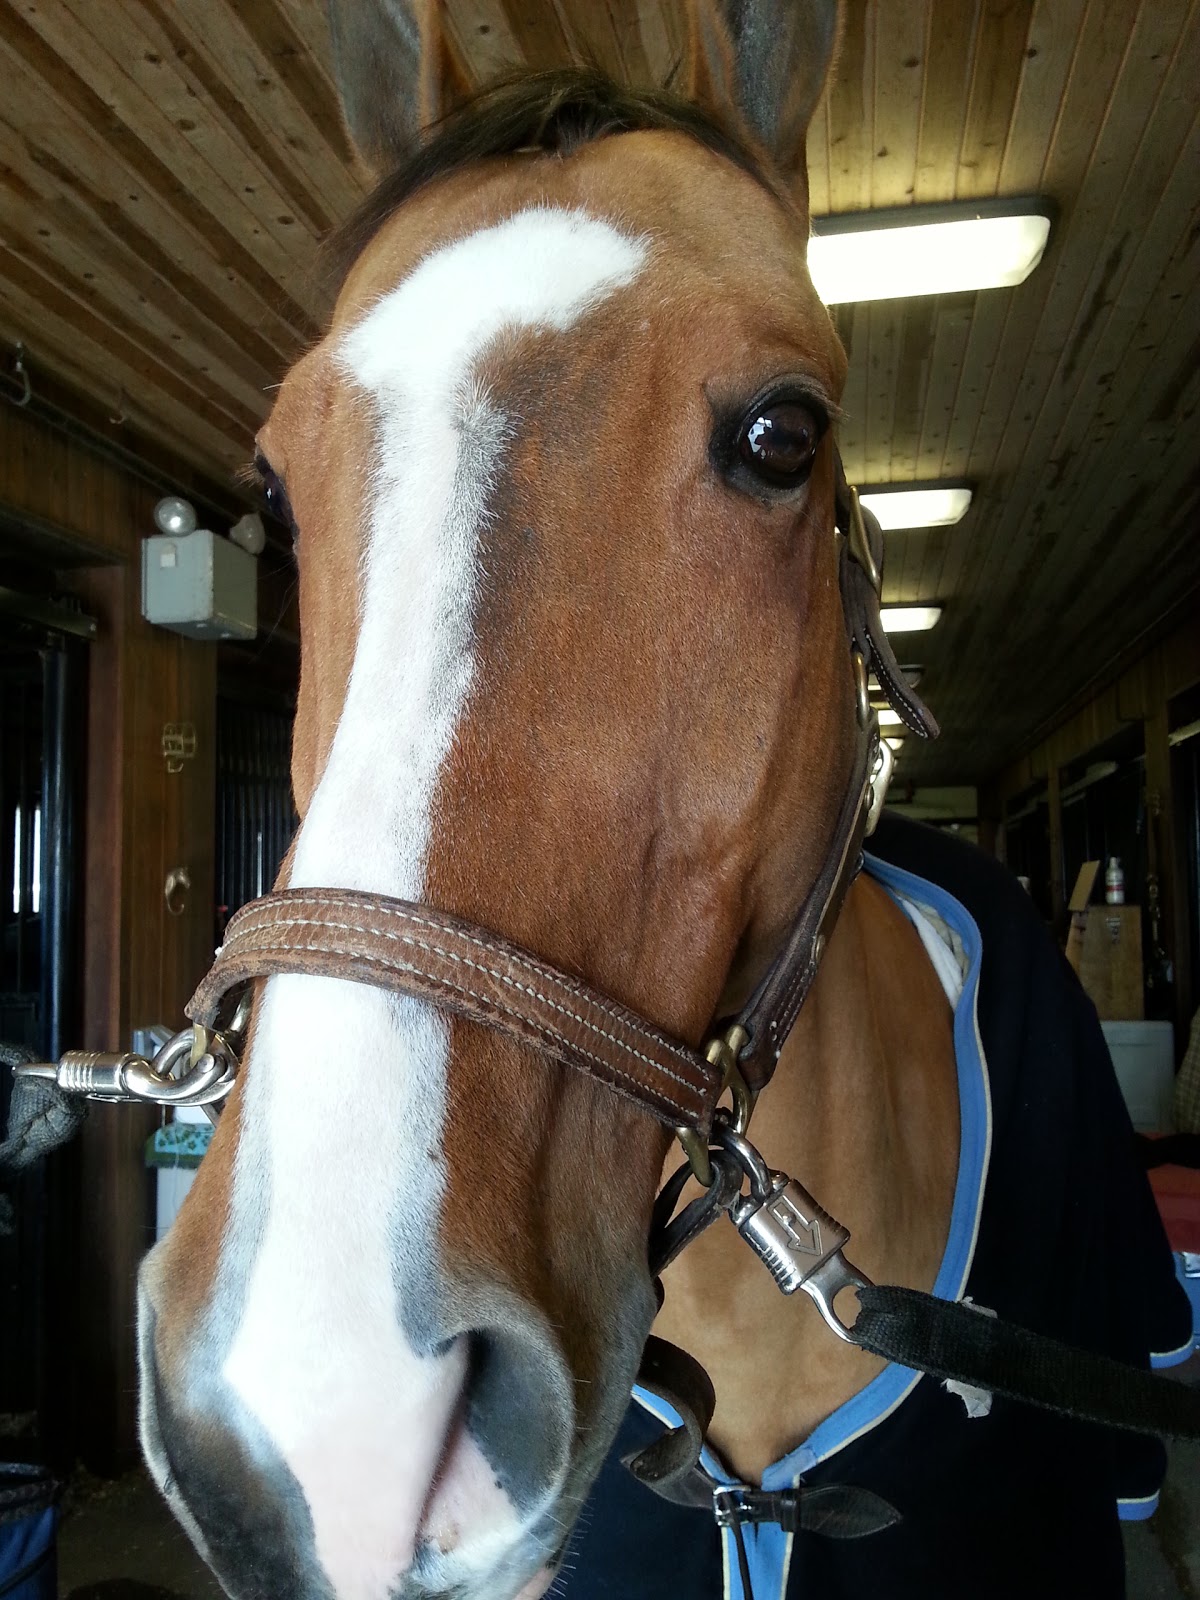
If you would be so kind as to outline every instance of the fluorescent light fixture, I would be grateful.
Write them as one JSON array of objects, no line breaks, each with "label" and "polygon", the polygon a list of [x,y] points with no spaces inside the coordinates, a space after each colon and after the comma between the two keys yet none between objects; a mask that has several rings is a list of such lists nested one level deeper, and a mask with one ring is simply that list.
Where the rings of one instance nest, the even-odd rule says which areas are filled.
[{"label": "fluorescent light fixture", "polygon": [[1045,200],[1025,198],[897,208],[891,210],[843,214],[814,219],[808,252],[809,271],[818,293],[826,305],[1013,286],[1022,282],[1039,263],[1048,239],[1052,212]]},{"label": "fluorescent light fixture", "polygon": [[883,531],[953,525],[961,520],[971,503],[972,491],[968,485],[931,485],[885,487],[860,489],[859,497],[863,506],[875,515]]},{"label": "fluorescent light fixture", "polygon": [[896,728],[904,725],[903,720],[899,713],[889,707],[885,707],[878,710],[877,715],[880,728]]},{"label": "fluorescent light fixture", "polygon": [[881,608],[881,620],[885,632],[891,634],[925,631],[933,628],[937,623],[942,613],[942,607],[935,605],[921,606],[885,606]]}]

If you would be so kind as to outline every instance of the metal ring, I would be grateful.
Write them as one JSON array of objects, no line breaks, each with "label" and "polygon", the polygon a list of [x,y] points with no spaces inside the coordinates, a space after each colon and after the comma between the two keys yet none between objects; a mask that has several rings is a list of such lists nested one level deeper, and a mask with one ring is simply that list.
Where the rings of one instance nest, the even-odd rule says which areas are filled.
[{"label": "metal ring", "polygon": [[684,1125],[676,1126],[675,1132],[694,1177],[706,1189],[710,1188],[714,1180],[714,1172],[709,1150],[709,1144],[695,1129]]},{"label": "metal ring", "polygon": [[857,715],[860,729],[867,726],[871,711],[869,689],[869,679],[865,657],[857,648],[852,651],[852,666],[854,671]]},{"label": "metal ring", "polygon": [[14,376],[21,381],[22,389],[21,399],[10,399],[9,403],[18,408],[24,408],[28,406],[32,398],[33,390],[30,376],[25,364],[25,349],[23,343],[18,341],[14,348],[13,370]]},{"label": "metal ring", "polygon": [[733,1155],[750,1181],[752,1196],[761,1203],[769,1199],[776,1183],[762,1155],[752,1143],[722,1116],[714,1124],[713,1142]]},{"label": "metal ring", "polygon": [[847,533],[849,553],[865,573],[877,596],[881,591],[881,575],[876,561],[858,492],[854,485],[849,485],[850,512]]},{"label": "metal ring", "polygon": [[154,1067],[136,1058],[129,1064],[123,1075],[124,1085],[132,1096],[159,1104],[174,1104],[191,1102],[195,1096],[207,1094],[225,1079],[226,1063],[210,1054],[204,1054],[194,1067],[178,1078],[159,1075]]},{"label": "metal ring", "polygon": [[894,752],[885,739],[879,738],[877,744],[876,754],[870,784],[870,796],[864,834],[867,838],[874,833],[885,803],[894,767]]},{"label": "metal ring", "polygon": [[[160,1080],[168,1080],[173,1076],[175,1068],[182,1062],[190,1066],[194,1054],[197,1060],[205,1053],[208,1035],[202,1030],[198,1031],[194,1026],[189,1026],[174,1035],[158,1050],[149,1066],[152,1073]],[[194,1051],[198,1041],[202,1046],[199,1052]]]},{"label": "metal ring", "polygon": [[705,1050],[706,1061],[722,1069],[722,1094],[729,1092],[733,1103],[733,1127],[742,1135],[747,1131],[756,1098],[742,1074],[738,1063],[740,1054],[749,1041],[749,1035],[742,1025],[734,1024],[725,1033],[711,1039]]},{"label": "metal ring", "polygon": [[239,1039],[245,1034],[253,1008],[253,987],[247,983],[238,998],[232,1018],[223,1032],[226,1036]]},{"label": "metal ring", "polygon": [[178,917],[184,915],[187,908],[186,899],[187,893],[192,887],[190,875],[186,867],[174,867],[167,874],[164,887],[164,899],[169,914]]}]

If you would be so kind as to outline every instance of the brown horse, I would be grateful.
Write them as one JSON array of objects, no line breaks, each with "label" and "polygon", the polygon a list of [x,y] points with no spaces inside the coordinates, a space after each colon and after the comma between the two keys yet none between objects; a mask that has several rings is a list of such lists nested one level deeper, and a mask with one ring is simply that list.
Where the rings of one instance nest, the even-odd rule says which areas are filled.
[{"label": "brown horse", "polygon": [[[280,883],[364,890],[423,902],[500,932],[696,1045],[713,1016],[751,992],[827,854],[850,771],[857,705],[835,563],[833,438],[846,360],[806,271],[805,131],[835,49],[835,6],[695,0],[688,98],[636,94],[571,73],[503,87],[427,131],[446,109],[434,8],[364,0],[333,17],[344,101],[359,147],[386,176],[344,237],[351,260],[326,335],[289,373],[257,447],[268,496],[295,529],[304,657],[292,768],[301,826]],[[645,1252],[651,1209],[671,1135],[639,1109],[508,1039],[428,1005],[327,976],[272,976],[259,991],[246,1068],[175,1230],[147,1261],[141,1280],[142,1436],[154,1475],[231,1596],[363,1600],[400,1596],[500,1600],[545,1592],[621,1421],[656,1308]],[[960,1159],[952,998],[913,919],[876,880],[852,887],[814,989],[754,1120],[768,1162],[797,1172],[854,1231],[856,1263],[875,1277],[929,1290],[942,1268]],[[730,1229],[713,1229],[669,1270],[657,1328],[707,1366],[719,1397],[711,1441],[731,1470],[752,1482],[879,1372],[883,1363],[831,1338],[811,1305],[785,1301]]]}]

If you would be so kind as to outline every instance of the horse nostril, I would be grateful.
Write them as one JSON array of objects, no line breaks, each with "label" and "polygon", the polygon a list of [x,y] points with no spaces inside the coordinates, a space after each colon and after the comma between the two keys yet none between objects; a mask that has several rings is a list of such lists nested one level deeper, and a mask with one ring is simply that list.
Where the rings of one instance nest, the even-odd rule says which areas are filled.
[{"label": "horse nostril", "polygon": [[549,1329],[515,1314],[508,1326],[495,1326],[466,1333],[468,1363],[460,1407],[449,1433],[421,1523],[416,1570],[423,1580],[444,1585],[457,1571],[458,1558],[469,1562],[498,1540],[515,1548],[523,1536],[531,1537],[544,1558],[542,1523],[561,1493],[568,1470],[575,1424],[572,1381]]},{"label": "horse nostril", "polygon": [[531,1336],[532,1330],[493,1328],[471,1334],[466,1400],[466,1427],[494,1472],[497,1483],[518,1510],[527,1514],[558,1489],[567,1470],[574,1428],[573,1385],[555,1345]]}]

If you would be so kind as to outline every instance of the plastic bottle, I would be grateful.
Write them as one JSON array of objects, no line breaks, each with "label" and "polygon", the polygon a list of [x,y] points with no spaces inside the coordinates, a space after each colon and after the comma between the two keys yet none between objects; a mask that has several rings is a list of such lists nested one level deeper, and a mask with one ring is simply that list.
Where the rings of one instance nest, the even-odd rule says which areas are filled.
[{"label": "plastic bottle", "polygon": [[1123,869],[1118,857],[1110,856],[1105,874],[1105,900],[1108,905],[1122,905],[1125,901],[1125,882]]}]

